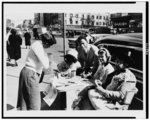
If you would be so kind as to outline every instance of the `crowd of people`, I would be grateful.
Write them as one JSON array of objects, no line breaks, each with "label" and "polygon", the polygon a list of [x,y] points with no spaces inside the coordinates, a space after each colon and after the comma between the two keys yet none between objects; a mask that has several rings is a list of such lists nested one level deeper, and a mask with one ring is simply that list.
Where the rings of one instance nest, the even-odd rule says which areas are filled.
[{"label": "crowd of people", "polygon": [[[128,69],[132,62],[129,56],[122,53],[118,55],[115,66],[110,63],[111,59],[111,52],[103,47],[99,48],[95,46],[89,42],[89,37],[86,35],[82,35],[77,38],[77,45],[76,49],[72,49],[68,50],[65,56],[63,61],[57,65],[57,70],[61,75],[62,77],[66,77],[66,76],[70,78],[77,75],[89,80],[93,85],[87,87],[81,91],[78,95],[78,99],[74,100],[72,107],[72,109],[77,110],[90,110],[97,109],[95,110],[112,109],[127,109],[130,103],[126,102],[126,98],[128,91],[137,91],[136,84],[136,78],[134,74]],[[51,34],[44,28],[41,36],[42,42],[36,41],[31,44],[31,36],[28,30],[24,33],[26,49],[29,45],[29,51],[26,58],[25,65],[20,72],[18,93],[17,108],[20,110],[40,110],[41,108],[40,81],[41,82],[41,78],[44,74],[43,69],[48,69],[50,66],[50,60],[48,55],[47,49],[56,43],[55,37]],[[21,48],[22,40],[15,29],[11,29],[8,33],[7,49],[8,55],[10,60],[14,59],[14,66],[17,66],[17,61],[21,56]],[[128,99],[132,99],[131,95]],[[124,107],[122,108],[122,104]]]}]

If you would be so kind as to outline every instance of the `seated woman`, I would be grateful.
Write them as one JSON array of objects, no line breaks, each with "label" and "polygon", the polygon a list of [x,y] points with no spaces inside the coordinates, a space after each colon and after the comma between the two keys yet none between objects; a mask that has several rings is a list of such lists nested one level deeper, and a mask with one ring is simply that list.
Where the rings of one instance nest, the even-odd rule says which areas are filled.
[{"label": "seated woman", "polygon": [[61,73],[61,77],[62,76],[72,77],[76,75],[76,72],[77,68],[81,67],[81,66],[77,59],[78,59],[78,53],[75,49],[71,49],[69,50],[68,50],[67,54],[65,56],[65,60],[57,65],[58,71],[59,72]]},{"label": "seated woman", "polygon": [[[123,55],[123,53],[121,53],[120,55],[119,53],[117,60],[116,58],[117,67],[116,65],[117,70],[114,73],[110,83],[105,89],[101,86],[101,82],[95,80],[96,88],[88,91],[88,96],[93,107],[97,110],[117,109],[128,109],[128,105],[131,103],[126,103],[125,99],[126,101],[128,91],[137,92],[136,85],[136,78],[134,74],[128,69],[129,65],[130,62],[131,64],[131,60],[128,55]],[[127,101],[132,101],[133,96],[128,96],[128,100]],[[125,107],[120,107],[123,105],[125,105]]]},{"label": "seated woman", "polygon": [[[106,78],[107,80],[107,76],[114,72],[114,70],[113,66],[109,63],[111,59],[111,56],[109,52],[106,48],[101,48],[98,52],[98,58],[99,66],[96,72],[93,76],[89,81],[93,83],[94,83],[93,86],[88,86],[81,91],[78,96],[79,98],[78,100],[81,102],[78,104],[84,104],[81,106],[85,107],[84,106],[86,105],[84,105],[85,102],[83,103],[84,102],[79,100],[83,100],[87,98],[88,90],[91,89],[95,88],[95,84],[94,86],[95,82],[96,81],[98,80],[102,83],[100,84],[104,84],[107,83]],[[80,105],[78,105],[80,106],[82,105]]]},{"label": "seated woman", "polygon": [[107,76],[113,72],[114,72],[114,70],[113,66],[109,63],[111,59],[111,56],[109,52],[106,48],[101,48],[98,52],[98,58],[99,66],[96,72],[93,76],[91,80],[89,81],[94,82],[96,80],[100,80],[101,84],[107,83],[106,82]]}]

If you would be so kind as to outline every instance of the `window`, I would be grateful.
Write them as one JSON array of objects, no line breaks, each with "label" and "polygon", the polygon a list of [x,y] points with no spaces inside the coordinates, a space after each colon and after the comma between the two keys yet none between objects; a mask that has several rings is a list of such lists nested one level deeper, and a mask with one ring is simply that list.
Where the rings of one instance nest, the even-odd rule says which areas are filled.
[{"label": "window", "polygon": [[[110,51],[112,57],[111,60],[111,61],[115,62],[115,60],[117,57],[117,53],[124,53],[126,55],[130,56],[131,59],[133,63],[132,63],[130,67],[135,69],[140,70],[142,71],[143,69],[143,63],[142,65],[143,61],[142,56],[143,56],[142,51],[138,51],[133,49],[127,48],[117,47],[113,46],[110,46],[106,48]],[[138,61],[137,59],[138,57]]]},{"label": "window", "polygon": [[103,25],[105,25],[105,22],[103,22]]},{"label": "window", "polygon": [[96,22],[96,25],[98,25],[98,22]]},{"label": "window", "polygon": [[76,24],[78,24],[78,21],[76,21]]},{"label": "window", "polygon": [[82,18],[84,18],[84,14],[83,13]]},{"label": "window", "polygon": [[108,16],[106,16],[106,20],[108,20]]},{"label": "window", "polygon": [[75,17],[78,18],[78,14],[76,14]]},{"label": "window", "polygon": [[98,15],[96,18],[98,19]]},{"label": "window", "polygon": [[70,20],[70,24],[73,24],[73,21],[71,17]]},{"label": "window", "polygon": [[73,14],[71,12],[70,17],[73,17]]},{"label": "window", "polygon": [[102,19],[102,16],[99,16],[99,19]]},{"label": "window", "polygon": [[104,21],[105,20],[105,16],[103,16]]},{"label": "window", "polygon": [[94,15],[92,15],[92,19],[94,19]]}]

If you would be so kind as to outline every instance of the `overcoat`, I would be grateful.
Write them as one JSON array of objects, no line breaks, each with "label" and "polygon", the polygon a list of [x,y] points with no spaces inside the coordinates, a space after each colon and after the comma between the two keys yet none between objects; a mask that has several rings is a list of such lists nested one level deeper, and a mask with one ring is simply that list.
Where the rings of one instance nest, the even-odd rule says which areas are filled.
[{"label": "overcoat", "polygon": [[31,40],[30,42],[31,36],[29,32],[26,32],[24,35],[25,39],[25,43],[26,47],[28,44],[30,47],[31,43]]},{"label": "overcoat", "polygon": [[17,59],[21,58],[21,49],[22,39],[19,35],[13,34],[12,33],[9,37],[8,42],[9,40],[10,54],[10,59],[12,59],[19,60]]}]

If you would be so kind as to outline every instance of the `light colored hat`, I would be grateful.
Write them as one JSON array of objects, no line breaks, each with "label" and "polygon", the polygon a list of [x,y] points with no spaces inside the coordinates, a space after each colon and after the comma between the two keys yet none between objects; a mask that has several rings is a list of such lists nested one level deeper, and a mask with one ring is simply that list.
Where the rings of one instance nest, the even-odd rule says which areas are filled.
[{"label": "light colored hat", "polygon": [[47,33],[47,28],[43,27],[41,29],[42,34]]},{"label": "light colored hat", "polygon": [[78,52],[74,49],[69,49],[71,50],[68,50],[66,55],[70,55],[76,58],[77,60],[78,56]]}]

